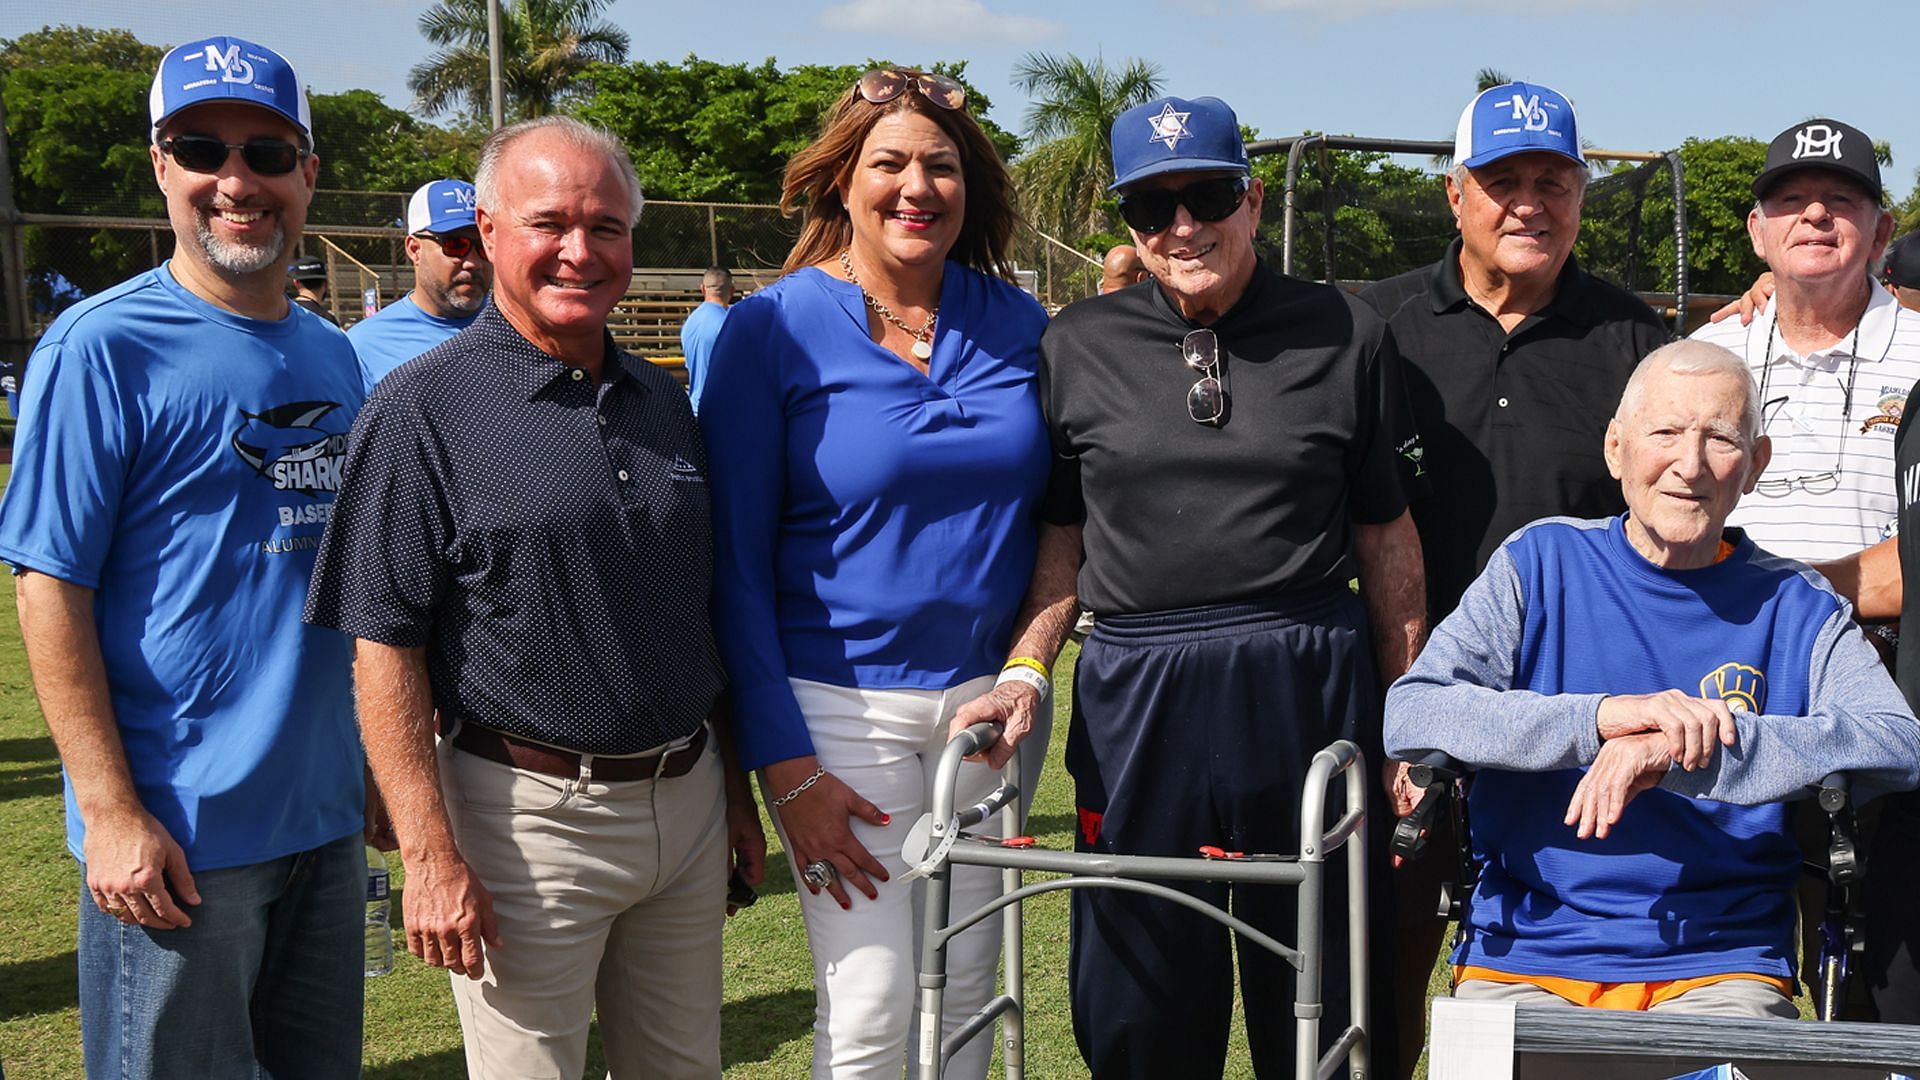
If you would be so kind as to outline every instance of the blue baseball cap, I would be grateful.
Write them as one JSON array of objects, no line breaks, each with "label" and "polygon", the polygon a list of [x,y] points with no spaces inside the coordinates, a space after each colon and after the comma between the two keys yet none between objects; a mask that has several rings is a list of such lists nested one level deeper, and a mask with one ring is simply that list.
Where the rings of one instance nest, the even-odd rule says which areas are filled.
[{"label": "blue baseball cap", "polygon": [[271,111],[296,125],[312,145],[311,115],[304,86],[290,62],[273,50],[238,38],[218,36],[176,46],[162,58],[150,90],[150,117],[155,135],[169,118],[185,109],[202,104],[228,102],[256,105]]},{"label": "blue baseball cap", "polygon": [[476,190],[472,184],[459,179],[442,179],[433,181],[419,188],[410,198],[407,210],[406,229],[410,234],[427,233],[439,234],[476,226],[475,208]]},{"label": "blue baseball cap", "polygon": [[1235,113],[1224,101],[1213,97],[1190,99],[1163,97],[1128,110],[1116,119],[1110,132],[1115,180],[1108,190],[1114,190],[1149,176],[1178,171],[1230,170],[1249,172],[1249,161]]},{"label": "blue baseball cap", "polygon": [[1482,91],[1461,113],[1456,132],[1453,162],[1473,169],[1516,153],[1540,151],[1556,152],[1580,165],[1587,165],[1580,145],[1574,107],[1566,97],[1548,87],[1516,81]]}]

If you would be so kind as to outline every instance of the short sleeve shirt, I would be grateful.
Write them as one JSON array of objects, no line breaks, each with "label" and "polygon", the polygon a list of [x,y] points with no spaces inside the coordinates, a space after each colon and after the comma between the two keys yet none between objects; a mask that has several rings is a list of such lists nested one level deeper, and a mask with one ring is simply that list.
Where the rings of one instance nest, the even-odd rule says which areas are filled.
[{"label": "short sleeve shirt", "polygon": [[637,754],[689,735],[702,723],[724,682],[708,618],[712,578],[710,508],[703,448],[686,398],[667,375],[607,343],[602,381],[535,348],[489,302],[468,330],[398,369],[379,384],[353,430],[340,500],[321,548],[306,616],[308,621],[396,647],[424,646],[435,707],[444,715],[568,749],[607,755]]},{"label": "short sleeve shirt", "polygon": [[[1348,581],[1353,575],[1353,523],[1384,524],[1406,509],[1399,463],[1418,446],[1405,412],[1398,358],[1384,323],[1371,309],[1333,288],[1290,279],[1259,265],[1241,301],[1208,328],[1186,319],[1153,280],[1071,305],[1053,320],[1041,342],[1040,386],[1055,457],[1044,514],[1052,523],[1084,523],[1080,601],[1098,614],[1149,612],[1242,600]],[[1186,397],[1199,375],[1184,362],[1182,339],[1204,329],[1216,337],[1229,406],[1224,422],[1205,426],[1190,419]]]},{"label": "short sleeve shirt", "polygon": [[368,392],[387,374],[399,366],[444,342],[472,323],[475,316],[447,318],[436,316],[419,307],[410,293],[353,326],[347,332],[362,369]]},{"label": "short sleeve shirt", "polygon": [[[322,531],[334,508],[349,431],[363,394],[353,354],[340,330],[296,305],[281,320],[253,320],[216,307],[182,287],[168,262],[64,311],[42,338],[29,365],[10,481],[0,506],[0,559],[94,591],[94,616],[113,714],[139,801],[182,846],[193,871],[249,865],[316,847],[360,830],[363,812],[362,761],[353,714],[349,639],[298,620]],[[68,846],[77,857],[83,852],[85,826],[68,784]]]},{"label": "short sleeve shirt", "polygon": [[1423,548],[1430,611],[1436,620],[1447,615],[1505,538],[1533,520],[1554,516],[1609,518],[1625,511],[1624,496],[1603,461],[1604,434],[1629,377],[1643,356],[1666,343],[1671,335],[1647,305],[1631,294],[1586,273],[1569,257],[1548,306],[1524,319],[1511,333],[1469,298],[1461,283],[1457,237],[1438,264],[1378,283],[1360,295],[1386,317],[1405,365],[1409,403],[1424,453],[1420,466],[1426,485],[1411,506]]}]

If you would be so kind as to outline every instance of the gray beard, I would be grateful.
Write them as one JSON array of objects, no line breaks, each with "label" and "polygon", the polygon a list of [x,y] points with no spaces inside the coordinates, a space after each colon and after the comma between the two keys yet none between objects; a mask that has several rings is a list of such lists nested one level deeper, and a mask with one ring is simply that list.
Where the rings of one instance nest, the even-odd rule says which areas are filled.
[{"label": "gray beard", "polygon": [[265,270],[279,261],[286,247],[285,230],[277,223],[271,236],[266,244],[258,247],[230,243],[217,237],[211,229],[206,211],[196,215],[196,234],[199,245],[209,262],[222,271],[238,275],[249,275]]},{"label": "gray beard", "polygon": [[487,295],[484,291],[468,296],[464,296],[456,292],[450,286],[443,290],[435,289],[428,290],[439,310],[454,316],[465,316],[477,313],[484,305]]}]

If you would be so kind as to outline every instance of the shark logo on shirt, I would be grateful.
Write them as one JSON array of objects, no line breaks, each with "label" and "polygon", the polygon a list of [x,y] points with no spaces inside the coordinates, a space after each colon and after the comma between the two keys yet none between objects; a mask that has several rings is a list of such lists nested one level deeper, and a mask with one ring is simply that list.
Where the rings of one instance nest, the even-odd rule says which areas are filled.
[{"label": "shark logo on shirt", "polygon": [[338,402],[304,401],[270,408],[258,413],[241,412],[245,422],[231,436],[232,449],[258,474],[272,482],[276,490],[297,492],[310,497],[338,491],[347,441],[346,425],[330,417],[341,407]]}]

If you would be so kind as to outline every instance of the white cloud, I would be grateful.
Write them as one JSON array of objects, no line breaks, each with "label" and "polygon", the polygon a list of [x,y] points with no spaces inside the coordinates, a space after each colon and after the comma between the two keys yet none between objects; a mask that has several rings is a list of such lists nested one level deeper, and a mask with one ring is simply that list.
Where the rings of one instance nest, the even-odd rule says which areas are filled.
[{"label": "white cloud", "polygon": [[1655,0],[1531,0],[1523,5],[1511,0],[1252,0],[1251,6],[1258,11],[1317,15],[1331,21],[1358,19],[1387,14],[1451,9],[1457,11],[1488,13],[1514,13],[1523,10],[1530,15],[1557,15],[1590,12],[1624,12],[1653,6]]},{"label": "white cloud", "polygon": [[1065,26],[1054,20],[991,11],[979,0],[945,0],[939,3],[892,0],[850,0],[823,10],[817,20],[821,27],[834,31],[933,42],[989,42],[1022,45],[1058,38],[1065,34]]}]

